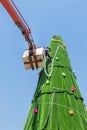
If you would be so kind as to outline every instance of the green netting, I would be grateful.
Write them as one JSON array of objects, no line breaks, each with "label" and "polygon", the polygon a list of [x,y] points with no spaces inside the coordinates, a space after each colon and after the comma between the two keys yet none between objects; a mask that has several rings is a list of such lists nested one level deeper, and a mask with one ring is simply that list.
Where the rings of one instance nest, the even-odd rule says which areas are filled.
[{"label": "green netting", "polygon": [[[87,114],[81,93],[76,82],[76,77],[73,72],[71,67],[69,58],[67,52],[66,47],[63,41],[60,36],[56,36],[58,37],[53,37],[51,40],[50,46],[51,50],[50,54],[52,57],[52,61],[48,61],[45,59],[44,63],[44,67],[41,71],[37,86],[35,93],[33,97],[31,106],[26,122],[24,129],[25,130],[87,130]],[[73,92],[71,88],[72,88],[73,87],[74,87],[77,89]],[[38,111],[36,114],[34,111],[35,107]],[[69,110],[72,110],[72,114],[70,114]]]}]

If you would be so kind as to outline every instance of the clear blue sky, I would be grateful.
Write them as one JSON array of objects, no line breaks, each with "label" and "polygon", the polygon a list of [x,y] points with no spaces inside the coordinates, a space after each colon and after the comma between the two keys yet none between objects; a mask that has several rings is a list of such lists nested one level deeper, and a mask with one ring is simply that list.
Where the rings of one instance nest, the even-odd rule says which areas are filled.
[{"label": "clear blue sky", "polygon": [[[77,78],[77,82],[81,92],[84,99],[84,102],[87,106],[87,82],[86,84],[87,78],[87,57],[86,59],[87,53],[87,0],[36,0],[38,1],[32,0],[14,0],[14,1],[17,6],[30,27],[31,28],[33,37],[35,42],[37,46],[46,45],[44,46],[49,46],[50,40],[51,39],[53,35],[61,35],[61,36],[66,44],[67,44],[67,48],[73,70],[75,70]],[[37,74],[39,70],[37,71],[25,70],[22,60],[22,56],[24,52],[24,50],[28,47],[27,44],[24,39],[19,30],[15,25],[8,14],[2,6],[0,4],[0,130],[23,130],[24,125],[26,120],[31,103],[32,98],[37,85],[38,78]]]}]

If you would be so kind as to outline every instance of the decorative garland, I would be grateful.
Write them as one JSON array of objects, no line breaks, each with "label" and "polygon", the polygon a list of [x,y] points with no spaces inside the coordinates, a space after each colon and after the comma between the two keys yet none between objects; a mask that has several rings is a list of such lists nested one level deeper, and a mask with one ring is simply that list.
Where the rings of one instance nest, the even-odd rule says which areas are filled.
[{"label": "decorative garland", "polygon": [[69,95],[73,95],[76,100],[80,100],[83,101],[84,99],[80,96],[75,95],[74,93],[64,89],[58,88],[60,90],[56,90],[55,86],[52,91],[44,92],[40,93],[42,92],[40,92],[36,95],[32,101],[32,104],[35,100],[36,99],[45,94],[49,94],[58,93],[67,93]]},{"label": "decorative garland", "polygon": [[[46,58],[44,54],[44,71],[46,75],[46,76],[50,77],[52,74],[53,68],[54,60],[58,51],[60,47],[62,48],[64,48],[60,45],[59,44],[55,52],[54,56],[52,60],[50,73],[47,72],[46,65]],[[60,40],[59,39],[59,41],[60,41]]]},{"label": "decorative garland", "polygon": [[[56,105],[62,107],[73,110],[74,111],[81,115],[85,120],[87,124],[87,119],[82,113],[75,109],[71,107],[57,103],[54,102],[52,105]],[[51,104],[48,102],[39,102],[39,104]]]},{"label": "decorative garland", "polygon": [[53,102],[54,96],[54,92],[52,95],[52,100],[50,101],[50,105],[48,111],[48,112],[44,125],[42,129],[43,130],[46,128],[49,118],[51,110],[51,109]]}]

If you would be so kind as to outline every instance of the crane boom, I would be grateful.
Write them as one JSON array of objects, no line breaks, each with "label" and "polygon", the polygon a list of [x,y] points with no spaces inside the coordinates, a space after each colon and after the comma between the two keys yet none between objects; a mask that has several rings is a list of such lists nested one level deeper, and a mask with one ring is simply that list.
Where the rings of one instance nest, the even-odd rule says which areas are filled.
[{"label": "crane boom", "polygon": [[21,31],[23,35],[29,46],[29,50],[28,48],[24,53],[23,58],[24,64],[26,69],[34,69],[32,70],[39,68],[39,67],[43,67],[44,63],[43,65],[43,47],[41,48],[36,48],[36,45],[35,45],[32,37],[30,28],[29,27],[19,11],[16,6],[14,2],[12,1],[14,0],[0,0],[1,3],[9,14],[15,23]]},{"label": "crane boom", "polygon": [[23,18],[21,14],[17,8],[14,2],[12,1],[14,0],[0,0],[1,3],[7,11],[15,23],[21,31],[25,38],[25,39],[27,42],[29,46],[33,46],[34,45],[35,47],[34,43],[31,33],[31,31],[25,20]]}]

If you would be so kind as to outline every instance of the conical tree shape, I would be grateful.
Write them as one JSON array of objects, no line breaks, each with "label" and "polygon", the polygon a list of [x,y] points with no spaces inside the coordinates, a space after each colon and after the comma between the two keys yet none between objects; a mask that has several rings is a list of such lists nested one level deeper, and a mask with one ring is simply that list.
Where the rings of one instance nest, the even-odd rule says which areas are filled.
[{"label": "conical tree shape", "polygon": [[50,54],[52,57],[52,61],[43,61],[45,62],[44,67],[39,75],[40,75],[39,78],[38,83],[32,102],[31,108],[25,125],[24,130],[87,130],[87,113],[85,109],[85,106],[83,102],[83,99],[80,93],[78,86],[76,82],[76,78],[72,70],[67,52],[66,47],[60,36],[56,36],[51,39],[51,43],[50,46],[51,50]]}]

